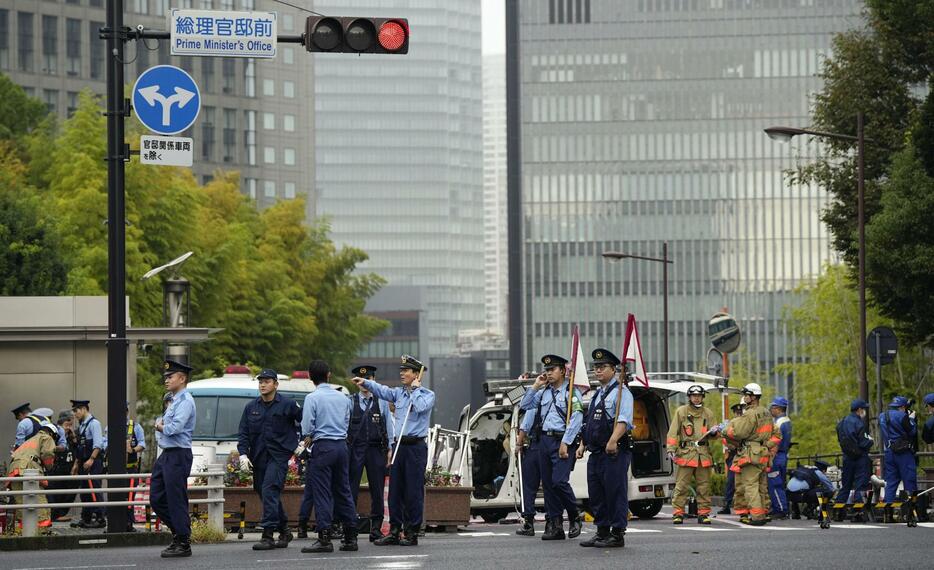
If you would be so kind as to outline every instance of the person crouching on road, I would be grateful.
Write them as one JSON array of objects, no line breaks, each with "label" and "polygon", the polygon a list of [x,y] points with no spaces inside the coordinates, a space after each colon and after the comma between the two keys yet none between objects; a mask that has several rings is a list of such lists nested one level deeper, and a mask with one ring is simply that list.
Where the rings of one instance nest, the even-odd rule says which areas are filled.
[{"label": "person crouching on road", "polygon": [[[263,369],[257,377],[259,397],[248,403],[244,409],[239,426],[237,449],[231,453],[231,459],[240,463],[242,469],[252,468],[254,489],[262,500],[263,510],[261,525],[263,532],[260,542],[253,545],[253,550],[270,550],[274,548],[286,548],[293,537],[288,527],[288,520],[281,501],[289,460],[293,453],[300,454],[297,431],[302,420],[302,412],[298,404],[289,398],[278,394],[278,378],[275,370]],[[279,539],[274,541],[274,533],[278,529]]]},{"label": "person crouching on road", "polygon": [[333,553],[331,538],[332,520],[336,518],[343,526],[343,536],[340,551],[358,551],[357,538],[356,511],[350,491],[349,474],[349,452],[346,440],[351,411],[351,400],[329,384],[331,373],[328,365],[319,359],[309,363],[309,376],[317,388],[305,397],[301,424],[305,446],[311,450],[306,485],[312,485],[318,539],[311,546],[302,548],[302,553]]},{"label": "person crouching on road", "polygon": [[674,413],[667,436],[666,449],[669,459],[677,466],[676,485],[672,498],[673,512],[672,524],[683,524],[684,507],[693,480],[696,485],[696,494],[698,510],[697,523],[707,525],[711,524],[710,513],[711,509],[710,480],[713,462],[709,445],[710,437],[717,434],[721,426],[715,424],[712,412],[703,405],[706,392],[701,385],[691,385],[687,391],[689,403],[679,407]]}]

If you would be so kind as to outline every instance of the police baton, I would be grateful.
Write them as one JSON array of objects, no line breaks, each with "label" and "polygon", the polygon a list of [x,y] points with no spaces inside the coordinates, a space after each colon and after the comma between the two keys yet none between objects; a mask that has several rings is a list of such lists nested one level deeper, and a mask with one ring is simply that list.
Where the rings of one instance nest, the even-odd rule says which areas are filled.
[{"label": "police baton", "polygon": [[[401,445],[401,440],[404,435],[404,430],[413,405],[412,398],[410,392],[410,401],[400,430],[397,435],[398,435],[397,442],[394,448],[392,456],[389,463],[389,467],[393,466],[399,448]],[[417,376],[416,381],[420,382],[425,368],[424,365],[422,365]]]}]

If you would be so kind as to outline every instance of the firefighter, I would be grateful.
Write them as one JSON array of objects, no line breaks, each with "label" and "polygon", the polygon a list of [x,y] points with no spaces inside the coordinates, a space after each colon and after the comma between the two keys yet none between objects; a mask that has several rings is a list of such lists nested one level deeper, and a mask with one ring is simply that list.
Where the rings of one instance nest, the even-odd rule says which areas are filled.
[{"label": "firefighter", "polygon": [[677,465],[676,486],[672,497],[673,513],[672,524],[683,524],[684,506],[693,480],[696,485],[696,493],[698,509],[698,524],[711,525],[710,513],[711,509],[710,480],[712,461],[709,437],[717,434],[721,426],[714,424],[713,413],[702,404],[706,393],[701,385],[692,385],[687,390],[689,402],[676,410],[670,424],[666,442],[666,448],[669,459]]},{"label": "firefighter", "polygon": [[769,462],[769,453],[766,443],[772,435],[773,423],[770,414],[760,404],[762,389],[758,384],[749,383],[741,391],[746,408],[742,416],[720,425],[729,446],[736,451],[731,469],[737,476],[736,494],[734,500],[735,512],[741,516],[740,520],[754,526],[761,526],[765,524],[767,511],[764,506],[765,502],[760,488],[765,483],[762,475]]},{"label": "firefighter", "polygon": [[[25,470],[32,469],[38,470],[43,474],[53,466],[58,432],[55,425],[45,419],[35,434],[13,451],[10,464],[9,477],[25,476]],[[44,508],[39,511],[39,527],[43,528],[51,526],[51,515],[49,509]],[[9,483],[10,490],[23,490],[23,484],[19,482]],[[17,504],[23,504],[24,496],[18,495],[13,498]],[[45,494],[38,494],[38,503],[47,503]],[[47,482],[42,481],[41,485],[46,486]]]}]

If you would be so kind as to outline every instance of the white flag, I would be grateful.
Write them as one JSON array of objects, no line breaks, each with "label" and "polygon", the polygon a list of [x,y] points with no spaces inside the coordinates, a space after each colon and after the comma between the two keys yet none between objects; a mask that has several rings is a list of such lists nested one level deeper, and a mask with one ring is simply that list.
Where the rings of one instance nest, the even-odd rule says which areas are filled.
[{"label": "white flag", "polygon": [[644,362],[635,319],[634,315],[630,313],[627,320],[626,336],[624,340],[623,354],[625,363],[632,363],[628,366],[632,378],[639,381],[645,386],[649,386],[647,374]]},{"label": "white flag", "polygon": [[575,387],[581,391],[581,393],[585,393],[591,388],[590,383],[585,362],[585,354],[581,348],[579,336],[576,329],[573,338],[574,347],[571,354],[577,357],[573,358],[574,366],[573,383]]}]

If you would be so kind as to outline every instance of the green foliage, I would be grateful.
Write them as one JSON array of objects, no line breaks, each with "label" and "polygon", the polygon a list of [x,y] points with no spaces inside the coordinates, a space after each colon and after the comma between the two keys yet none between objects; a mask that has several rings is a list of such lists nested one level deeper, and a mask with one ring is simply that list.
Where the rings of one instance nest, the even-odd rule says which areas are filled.
[{"label": "green foliage", "polygon": [[[829,264],[814,285],[802,287],[803,303],[786,313],[786,321],[793,333],[801,360],[776,366],[777,373],[794,375],[793,401],[797,403],[797,412],[792,416],[794,440],[797,444],[791,455],[804,455],[839,452],[835,428],[837,422],[848,413],[850,401],[858,396],[858,361],[859,321],[857,295],[854,284],[843,266]],[[921,349],[901,348],[894,364],[883,367],[884,400],[888,401],[896,394],[917,396],[930,389],[932,382],[926,371],[932,364],[930,355],[925,355]],[[871,308],[867,313],[868,328],[892,324]],[[873,414],[877,413],[876,382],[870,366],[870,394]]]},{"label": "green foliage", "polygon": [[47,108],[38,100],[27,96],[23,89],[14,83],[5,74],[0,74],[0,140],[16,139],[26,134],[36,127],[47,114]]},{"label": "green foliage", "polygon": [[220,529],[205,521],[199,520],[194,520],[191,525],[191,535],[190,539],[192,543],[197,544],[223,543],[226,539],[226,534],[224,529]]}]

